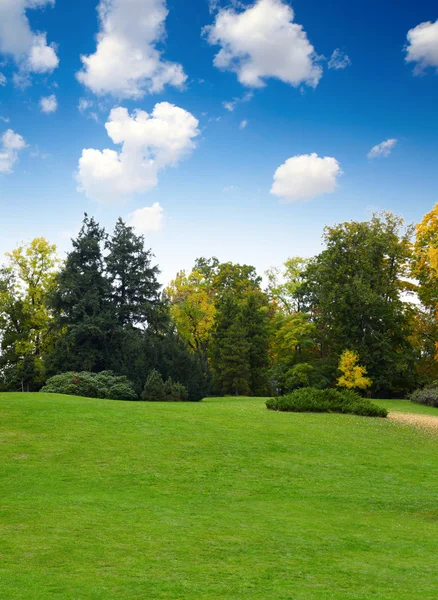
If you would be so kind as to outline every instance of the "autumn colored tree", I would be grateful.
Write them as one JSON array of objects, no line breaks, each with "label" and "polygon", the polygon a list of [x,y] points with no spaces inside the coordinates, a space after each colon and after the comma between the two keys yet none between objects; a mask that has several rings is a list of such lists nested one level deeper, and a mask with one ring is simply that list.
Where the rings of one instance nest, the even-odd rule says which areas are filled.
[{"label": "autumn colored tree", "polygon": [[213,289],[211,283],[201,271],[193,270],[187,275],[184,271],[179,272],[176,277],[165,290],[170,303],[170,313],[175,322],[178,332],[192,350],[199,353],[207,362],[208,351],[216,312]]},{"label": "autumn colored tree", "polygon": [[51,244],[44,238],[36,238],[28,244],[21,246],[6,255],[7,261],[0,274],[0,307],[1,349],[0,367],[3,373],[3,378],[8,388],[35,389],[44,382],[45,370],[43,356],[53,346],[53,336],[51,327],[52,319],[51,313],[47,306],[47,297],[54,289],[58,260],[56,256],[56,246]]},{"label": "autumn colored tree", "polygon": [[342,374],[337,381],[337,386],[354,390],[356,389],[365,390],[371,387],[372,383],[371,379],[367,377],[367,369],[359,364],[359,356],[357,353],[350,350],[345,350],[341,355],[338,368]]},{"label": "autumn colored tree", "polygon": [[427,214],[416,228],[416,238],[414,248],[414,253],[413,276],[419,281],[418,294],[427,314],[434,320],[436,326],[429,329],[428,336],[428,341],[433,341],[434,348],[433,359],[438,362],[438,204],[436,204],[432,211]]}]

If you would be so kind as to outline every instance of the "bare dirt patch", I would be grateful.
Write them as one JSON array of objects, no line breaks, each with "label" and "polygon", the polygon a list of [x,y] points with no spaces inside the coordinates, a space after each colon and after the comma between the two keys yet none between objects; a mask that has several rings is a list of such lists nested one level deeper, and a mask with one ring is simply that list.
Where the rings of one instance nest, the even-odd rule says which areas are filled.
[{"label": "bare dirt patch", "polygon": [[390,420],[405,424],[415,426],[427,430],[434,430],[438,435],[438,417],[434,416],[407,413],[391,412],[387,415]]}]

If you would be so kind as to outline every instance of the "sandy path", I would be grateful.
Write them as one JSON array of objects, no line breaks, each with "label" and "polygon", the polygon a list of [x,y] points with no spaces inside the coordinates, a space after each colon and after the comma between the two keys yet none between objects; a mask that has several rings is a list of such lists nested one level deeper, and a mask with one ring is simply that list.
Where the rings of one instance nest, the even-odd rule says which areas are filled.
[{"label": "sandy path", "polygon": [[438,417],[436,416],[417,414],[395,412],[391,412],[388,414],[388,418],[394,421],[405,424],[411,425],[425,429],[434,429],[438,434]]}]

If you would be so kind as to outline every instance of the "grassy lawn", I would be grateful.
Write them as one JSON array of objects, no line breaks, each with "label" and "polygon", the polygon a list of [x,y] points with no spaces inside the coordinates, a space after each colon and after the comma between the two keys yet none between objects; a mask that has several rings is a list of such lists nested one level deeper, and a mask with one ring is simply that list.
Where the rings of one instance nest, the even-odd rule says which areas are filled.
[{"label": "grassy lawn", "polygon": [[411,402],[407,400],[374,400],[372,401],[380,406],[385,407],[389,411],[409,413],[420,414],[426,414],[436,416],[438,417],[438,408],[431,407],[425,406]]},{"label": "grassy lawn", "polygon": [[[436,497],[438,486],[438,437],[385,420],[336,415],[275,413],[265,409],[263,399],[210,399],[198,404],[128,403],[39,394],[0,394],[0,597],[5,600],[63,598],[70,600],[162,599],[173,600],[285,600],[322,599],[431,600],[438,597],[438,511]],[[420,407],[398,401],[380,401],[382,405],[419,412]]]}]

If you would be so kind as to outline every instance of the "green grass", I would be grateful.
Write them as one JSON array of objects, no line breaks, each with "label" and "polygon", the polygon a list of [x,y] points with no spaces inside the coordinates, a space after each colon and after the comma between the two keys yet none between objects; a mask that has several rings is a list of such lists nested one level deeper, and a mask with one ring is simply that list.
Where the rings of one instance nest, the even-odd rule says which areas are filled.
[{"label": "green grass", "polygon": [[418,404],[411,402],[408,400],[373,400],[374,403],[387,409],[388,411],[418,414],[426,414],[431,415],[438,416],[438,408],[431,407]]},{"label": "green grass", "polygon": [[438,597],[437,542],[438,437],[390,421],[342,415],[277,413],[266,410],[263,399],[215,398],[196,404],[128,403],[43,394],[0,394],[0,598],[7,600],[44,600],[48,599],[89,600],[143,599],[148,600],[283,600],[324,599],[428,600]]}]

